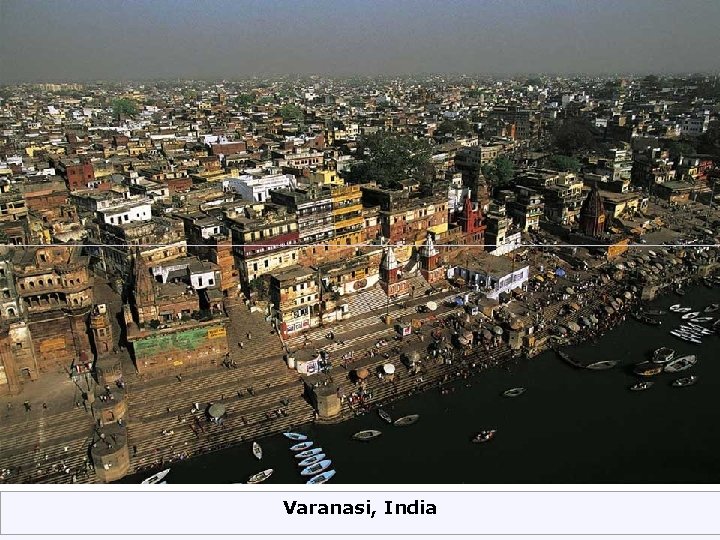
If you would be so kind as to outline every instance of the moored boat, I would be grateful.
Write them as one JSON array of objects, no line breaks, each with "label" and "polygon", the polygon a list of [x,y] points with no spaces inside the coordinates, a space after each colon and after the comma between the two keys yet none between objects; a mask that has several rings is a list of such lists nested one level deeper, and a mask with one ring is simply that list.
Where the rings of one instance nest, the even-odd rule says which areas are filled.
[{"label": "moored boat", "polygon": [[141,484],[157,484],[161,482],[170,472],[170,468],[160,471],[149,477],[141,482]]},{"label": "moored boat", "polygon": [[298,453],[294,455],[298,459],[302,459],[317,455],[322,453],[322,451],[323,451],[321,447],[317,447],[317,448],[308,449]]},{"label": "moored boat", "polygon": [[255,484],[263,482],[269,478],[273,474],[274,470],[272,469],[267,469],[251,476],[250,476],[247,482],[249,484]]},{"label": "moored boat", "polygon": [[313,445],[313,441],[306,441],[294,445],[290,447],[290,450],[295,452],[307,450],[309,448]]},{"label": "moored boat", "polygon": [[412,414],[410,415],[404,416],[396,420],[393,425],[400,427],[412,425],[418,421],[420,416],[416,414]]},{"label": "moored boat", "polygon": [[484,430],[477,433],[472,439],[472,443],[485,443],[493,439],[497,431],[495,428],[490,430]]},{"label": "moored boat", "polygon": [[303,476],[314,476],[326,470],[332,464],[332,460],[323,460],[319,462],[306,467],[299,473]]},{"label": "moored boat", "polygon": [[320,453],[313,456],[308,457],[298,462],[298,466],[302,467],[306,467],[314,464],[324,459],[327,456],[323,453]]},{"label": "moored boat", "polygon": [[653,318],[641,312],[637,312],[632,314],[633,317],[640,322],[650,325],[654,326],[658,326],[662,324],[660,320]]},{"label": "moored boat", "polygon": [[645,361],[635,365],[632,371],[637,375],[647,377],[654,376],[660,374],[663,370],[663,366],[661,365]]},{"label": "moored boat", "polygon": [[559,357],[574,367],[582,368],[584,366],[565,352],[560,350],[556,350],[557,353]]},{"label": "moored boat", "polygon": [[379,410],[378,408],[378,414],[382,420],[389,424],[392,424],[393,422],[392,418],[384,409],[380,408]]},{"label": "moored boat", "polygon": [[693,375],[688,377],[678,378],[672,382],[672,386],[677,387],[684,387],[694,385],[698,381],[698,377]]},{"label": "moored boat", "polygon": [[685,355],[687,356],[680,357],[667,364],[664,368],[664,371],[670,373],[675,373],[686,370],[694,366],[697,362],[697,357],[694,355]]},{"label": "moored boat", "polygon": [[309,438],[306,435],[294,432],[284,432],[283,435],[287,438],[291,440],[298,441],[305,441]]},{"label": "moored boat", "polygon": [[673,312],[677,312],[682,308],[681,304],[675,304],[671,306],[670,305],[669,310]]},{"label": "moored boat", "polygon": [[695,311],[691,312],[688,312],[682,315],[681,319],[685,320],[692,319],[699,316],[701,312]]},{"label": "moored boat", "polygon": [[330,480],[336,473],[335,469],[331,469],[320,474],[312,478],[305,483],[308,484],[313,485],[316,484],[323,484]]},{"label": "moored boat", "polygon": [[646,390],[653,386],[654,382],[650,381],[641,381],[631,386],[630,389],[632,391],[641,391]]},{"label": "moored boat", "polygon": [[697,323],[695,324],[701,323],[710,322],[714,320],[714,318],[712,317],[703,316],[699,317],[696,317],[692,319],[691,320],[692,323]]},{"label": "moored boat", "polygon": [[261,460],[263,455],[262,447],[261,447],[259,443],[255,442],[253,442],[252,447],[252,452],[255,457],[259,460]]},{"label": "moored boat", "polygon": [[358,432],[354,434],[352,438],[356,440],[363,441],[368,441],[376,438],[380,436],[382,432],[378,430],[374,430],[363,430]]},{"label": "moored boat", "polygon": [[720,304],[716,303],[714,303],[704,308],[704,313],[712,313],[718,311],[719,308],[720,310]]},{"label": "moored boat", "polygon": [[512,398],[517,397],[523,394],[526,390],[526,388],[522,387],[515,387],[517,388],[512,388],[503,392],[503,396]]},{"label": "moored boat", "polygon": [[653,362],[656,363],[661,364],[669,362],[674,358],[675,352],[674,350],[667,347],[660,347],[653,352]]},{"label": "moored boat", "polygon": [[586,366],[587,369],[596,370],[605,370],[610,369],[616,366],[618,362],[611,360],[606,360],[604,361],[600,361],[592,363]]}]

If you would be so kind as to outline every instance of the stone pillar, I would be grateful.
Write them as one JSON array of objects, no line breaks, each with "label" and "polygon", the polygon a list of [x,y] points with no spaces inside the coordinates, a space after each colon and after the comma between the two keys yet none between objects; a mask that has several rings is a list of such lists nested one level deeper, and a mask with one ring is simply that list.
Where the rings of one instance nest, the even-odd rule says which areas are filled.
[{"label": "stone pillar", "polygon": [[97,437],[90,450],[93,463],[96,474],[99,480],[106,483],[118,480],[126,475],[129,471],[130,459],[126,429],[115,424],[101,428],[99,432],[100,436]]},{"label": "stone pillar", "polygon": [[321,387],[313,389],[313,390],[318,416],[320,420],[329,420],[341,415],[341,400],[333,389],[329,387]]}]

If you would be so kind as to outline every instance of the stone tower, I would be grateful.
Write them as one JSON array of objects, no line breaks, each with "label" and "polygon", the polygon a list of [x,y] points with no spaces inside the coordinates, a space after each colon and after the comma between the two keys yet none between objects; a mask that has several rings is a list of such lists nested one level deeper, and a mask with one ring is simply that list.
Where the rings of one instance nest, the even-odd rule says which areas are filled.
[{"label": "stone tower", "polygon": [[435,248],[434,243],[430,234],[428,234],[424,244],[420,247],[419,251],[421,266],[421,273],[428,283],[433,283],[442,280],[444,272],[442,267],[440,264],[440,258],[438,250]]},{"label": "stone tower", "polygon": [[158,308],[156,303],[155,286],[148,267],[145,261],[138,251],[134,257],[134,295],[135,305],[137,312],[137,320],[139,324],[152,320],[158,319]]},{"label": "stone tower", "polygon": [[90,316],[90,327],[92,332],[93,342],[95,346],[96,358],[99,358],[112,352],[113,342],[113,337],[112,328],[105,303],[95,306]]},{"label": "stone tower", "polygon": [[409,289],[409,285],[407,281],[401,279],[398,262],[392,246],[386,246],[380,265],[380,279],[381,285],[386,294],[392,298],[407,293]]},{"label": "stone tower", "polygon": [[606,218],[604,206],[602,198],[595,183],[581,207],[579,220],[581,233],[587,236],[598,237],[602,235],[604,231]]}]

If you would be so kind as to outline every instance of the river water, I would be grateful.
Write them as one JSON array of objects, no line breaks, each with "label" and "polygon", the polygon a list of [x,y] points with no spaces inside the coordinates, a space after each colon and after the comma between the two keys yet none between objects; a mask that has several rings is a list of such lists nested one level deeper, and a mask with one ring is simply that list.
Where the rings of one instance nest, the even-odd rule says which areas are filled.
[{"label": "river water", "polygon": [[[671,337],[668,332],[679,324],[680,315],[669,313],[658,328],[629,320],[604,336],[597,344],[585,344],[570,348],[571,355],[586,360],[618,360],[621,366],[607,371],[577,370],[550,352],[505,368],[486,371],[467,381],[457,381],[455,392],[444,396],[432,389],[385,408],[394,417],[415,413],[422,415],[418,424],[400,429],[383,423],[374,412],[337,425],[307,426],[301,430],[322,447],[338,473],[331,483],[367,484],[384,483],[715,483],[720,482],[720,336],[707,336],[699,346]],[[267,467],[276,470],[267,483],[304,483],[286,438],[276,436],[261,440],[265,456],[260,464],[252,455],[249,443],[174,464],[167,479],[169,484],[222,483],[244,482],[249,475]],[[653,379],[656,385],[644,392],[630,392],[629,387],[637,380],[629,367],[648,358],[653,349],[665,345],[681,354],[698,354],[699,362],[689,373],[700,376],[697,385],[676,389],[669,384],[680,375],[663,374]],[[664,309],[677,302],[700,309],[712,302],[720,302],[720,289],[691,288],[683,298],[674,295],[654,301],[650,307]],[[477,430],[497,428],[497,436],[488,444],[472,444],[468,441]],[[384,435],[368,443],[351,440],[352,434],[363,429],[381,429]],[[519,386],[527,387],[525,395],[512,399],[501,396],[503,390]]]}]

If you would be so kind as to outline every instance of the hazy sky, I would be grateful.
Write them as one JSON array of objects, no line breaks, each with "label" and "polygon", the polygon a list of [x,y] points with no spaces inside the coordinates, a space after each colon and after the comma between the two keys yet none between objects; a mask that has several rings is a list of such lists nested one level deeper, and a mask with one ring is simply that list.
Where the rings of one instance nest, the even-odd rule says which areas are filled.
[{"label": "hazy sky", "polygon": [[312,73],[345,74],[456,72],[472,73],[571,72],[683,72],[720,70],[720,0],[623,0],[619,1],[485,0],[285,0],[0,0],[0,82],[148,78],[231,78],[258,73]]}]

